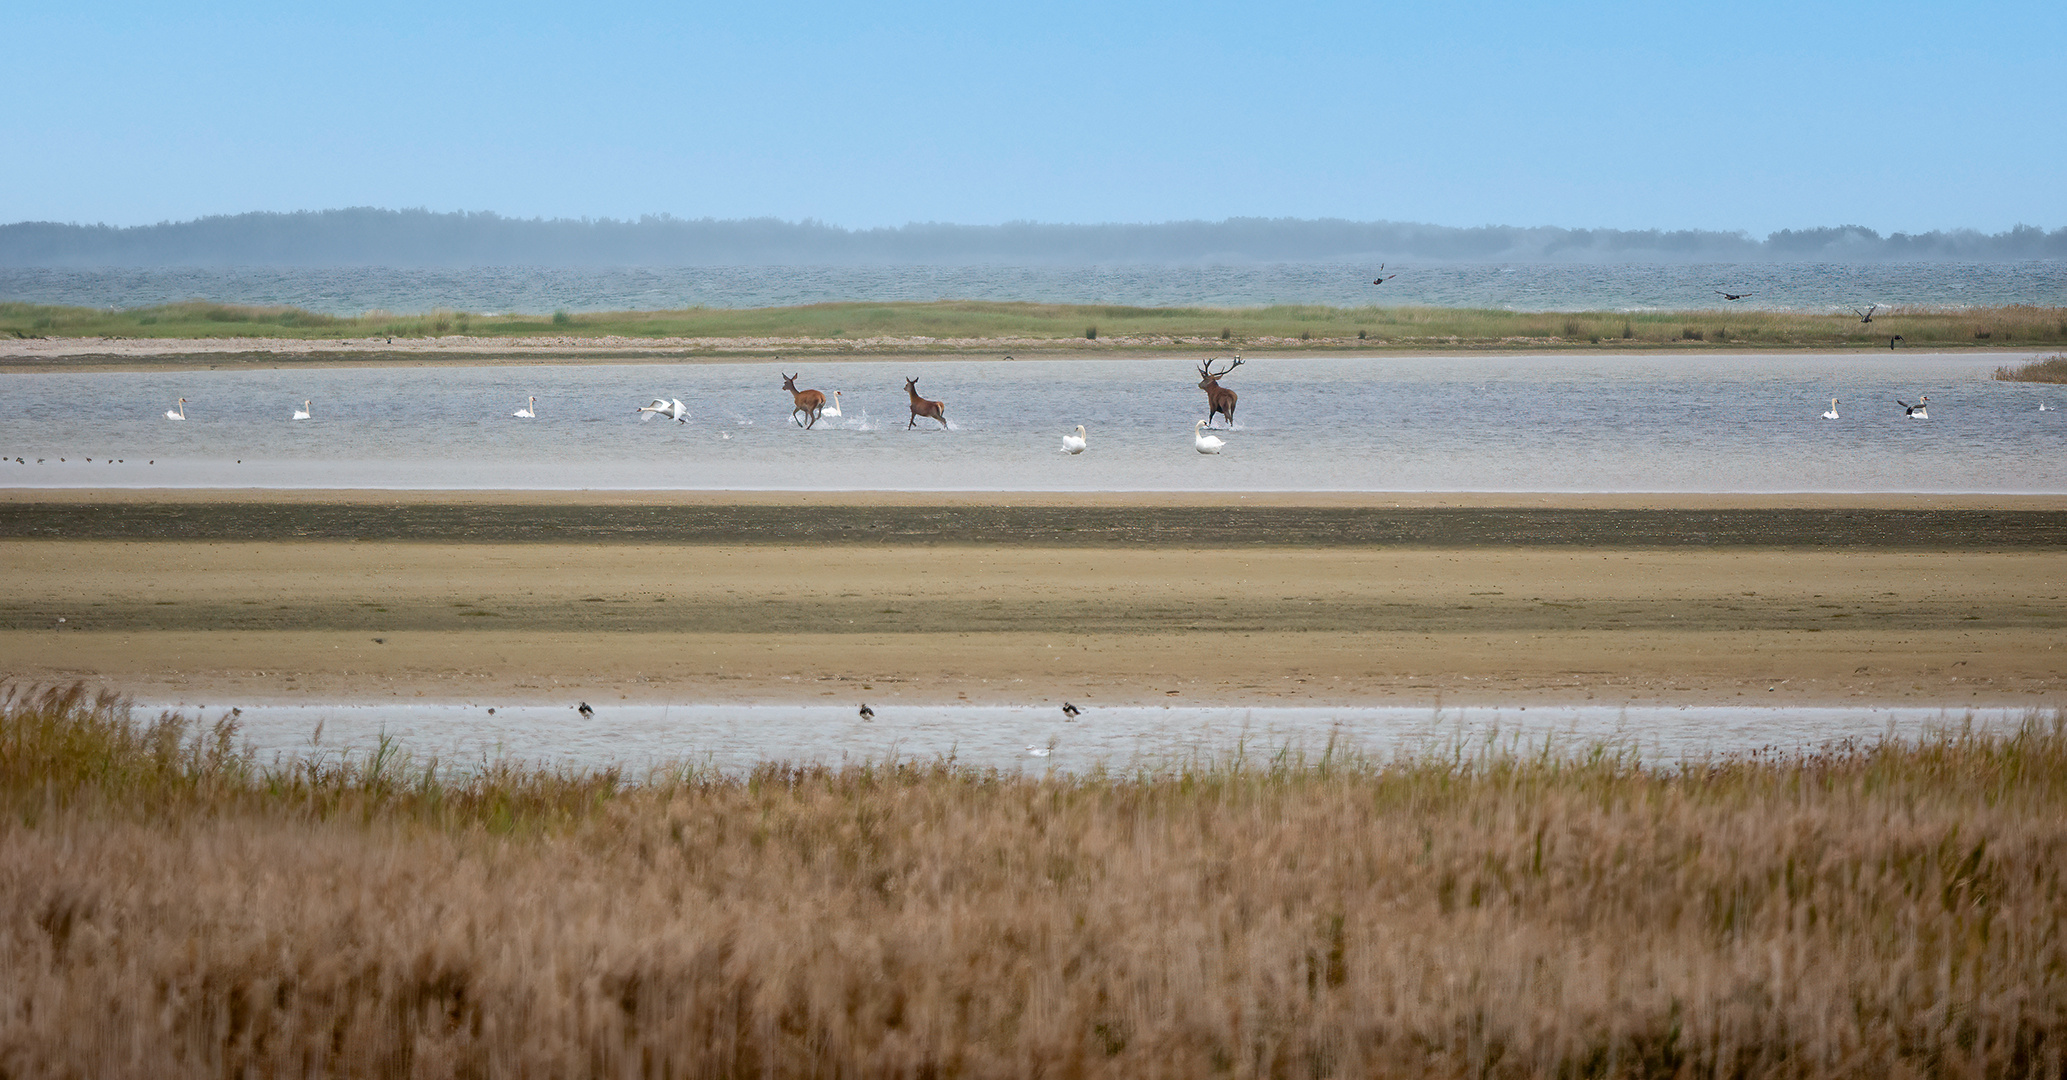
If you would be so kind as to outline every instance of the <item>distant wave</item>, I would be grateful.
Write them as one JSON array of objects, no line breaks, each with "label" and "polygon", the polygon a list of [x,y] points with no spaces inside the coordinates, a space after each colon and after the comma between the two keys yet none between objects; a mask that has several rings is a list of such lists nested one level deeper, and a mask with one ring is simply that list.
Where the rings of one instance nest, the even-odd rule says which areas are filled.
[{"label": "distant wave", "polygon": [[813,221],[688,219],[662,215],[633,219],[517,219],[497,214],[356,208],[286,213],[257,212],[130,227],[33,222],[0,225],[0,267],[290,266],[344,267],[595,266],[1178,265],[1341,262],[1738,263],[1921,261],[1989,262],[2067,259],[2067,227],[2050,230],[2024,225],[1999,233],[1960,230],[1886,234],[1858,225],[1778,231],[1760,240],[1744,232],[1491,226],[1465,228],[1404,222],[1269,218],[1083,225],[1018,222],[992,226],[916,223],[894,228],[848,229]]}]

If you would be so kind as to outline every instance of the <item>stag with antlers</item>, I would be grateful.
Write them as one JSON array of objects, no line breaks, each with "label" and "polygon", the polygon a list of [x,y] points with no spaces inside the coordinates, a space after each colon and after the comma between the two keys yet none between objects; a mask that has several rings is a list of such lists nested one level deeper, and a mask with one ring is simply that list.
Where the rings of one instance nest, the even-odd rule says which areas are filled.
[{"label": "stag with antlers", "polygon": [[1197,369],[1201,377],[1198,387],[1206,392],[1209,409],[1206,424],[1210,427],[1215,416],[1224,416],[1230,429],[1233,425],[1233,418],[1238,398],[1237,392],[1221,387],[1218,380],[1242,365],[1243,361],[1238,355],[1228,367],[1217,373],[1211,371],[1212,361],[1208,361]]},{"label": "stag with antlers", "polygon": [[[822,411],[827,400],[825,394],[815,389],[798,390],[795,385],[796,375],[784,375],[782,388],[792,393],[794,405],[792,416],[792,421],[808,429],[814,426]],[[808,422],[798,421],[799,414],[808,417]]]},{"label": "stag with antlers", "polygon": [[930,400],[919,395],[915,388],[917,379],[905,379],[905,387],[910,399],[909,403],[911,415],[906,429],[911,430],[917,419],[923,416],[938,420],[945,429],[949,426],[944,416],[944,400]]}]

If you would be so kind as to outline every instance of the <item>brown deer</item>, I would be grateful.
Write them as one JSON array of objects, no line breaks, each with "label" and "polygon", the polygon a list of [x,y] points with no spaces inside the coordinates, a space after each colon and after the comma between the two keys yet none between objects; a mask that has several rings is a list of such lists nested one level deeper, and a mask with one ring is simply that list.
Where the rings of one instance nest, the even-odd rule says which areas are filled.
[{"label": "brown deer", "polygon": [[910,399],[910,408],[911,416],[907,426],[908,431],[915,425],[917,419],[922,416],[930,417],[939,421],[945,429],[949,425],[944,416],[944,400],[930,400],[919,395],[915,388],[917,379],[907,379],[904,384]]},{"label": "brown deer", "polygon": [[1238,355],[1230,366],[1218,373],[1211,372],[1211,360],[1200,366],[1197,371],[1201,377],[1198,387],[1206,392],[1209,410],[1206,422],[1209,427],[1216,415],[1224,415],[1230,429],[1233,425],[1233,417],[1238,399],[1237,392],[1221,387],[1218,380],[1242,365],[1243,361]]},{"label": "brown deer", "polygon": [[814,425],[825,405],[827,399],[823,393],[815,389],[799,390],[793,384],[798,375],[783,376],[783,389],[792,393],[794,404],[792,419],[795,423],[799,414],[808,416],[808,423],[799,424],[808,429]]}]

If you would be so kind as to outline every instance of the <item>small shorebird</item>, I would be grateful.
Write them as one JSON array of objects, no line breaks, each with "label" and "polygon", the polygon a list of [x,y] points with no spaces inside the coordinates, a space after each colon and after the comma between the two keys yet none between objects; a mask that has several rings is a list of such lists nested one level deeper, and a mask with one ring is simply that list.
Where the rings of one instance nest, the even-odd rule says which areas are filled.
[{"label": "small shorebird", "polygon": [[1928,396],[1924,395],[1916,405],[1910,405],[1897,399],[1897,403],[1905,409],[1905,415],[1914,419],[1928,419],[1927,408]]},{"label": "small shorebird", "polygon": [[1830,409],[1821,415],[1825,419],[1835,420],[1840,418],[1837,408],[1840,400],[1833,397],[1830,401]]},{"label": "small shorebird", "polygon": [[594,713],[593,708],[584,701],[578,705],[577,712],[585,719],[593,718]]},{"label": "small shorebird", "polygon": [[865,703],[861,703],[858,713],[859,718],[864,721],[872,721],[875,716],[875,712]]},{"label": "small shorebird", "polygon": [[1080,454],[1086,449],[1087,444],[1085,426],[1077,425],[1075,429],[1075,434],[1062,436],[1062,451],[1073,455]]},{"label": "small shorebird", "polygon": [[1067,720],[1074,720],[1080,715],[1081,710],[1069,702],[1065,701],[1062,706],[1062,710]]},{"label": "small shorebird", "polygon": [[1877,310],[1878,304],[1872,304],[1867,310],[1862,312],[1853,307],[1854,313],[1860,315],[1860,320],[1862,324],[1871,323],[1873,314]]},{"label": "small shorebird", "polygon": [[1225,444],[1225,440],[1217,436],[1204,434],[1200,430],[1206,422],[1202,420],[1195,422],[1195,434],[1194,445],[1197,452],[1201,454],[1209,454],[1218,455]]},{"label": "small shorebird", "polygon": [[1750,294],[1732,294],[1719,290],[1713,290],[1719,295],[1723,296],[1725,300],[1734,302],[1747,298]]}]

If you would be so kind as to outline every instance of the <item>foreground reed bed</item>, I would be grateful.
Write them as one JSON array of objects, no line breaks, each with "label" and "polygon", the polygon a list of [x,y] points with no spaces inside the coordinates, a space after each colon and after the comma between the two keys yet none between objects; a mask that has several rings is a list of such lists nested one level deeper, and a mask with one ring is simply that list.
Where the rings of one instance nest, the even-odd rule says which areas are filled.
[{"label": "foreground reed bed", "polygon": [[443,310],[409,316],[377,311],[349,318],[299,310],[194,302],[125,310],[0,303],[0,337],[335,339],[462,337],[489,342],[593,343],[599,339],[663,342],[709,351],[728,341],[746,347],[835,351],[965,351],[987,342],[1014,349],[1230,351],[1263,347],[1321,350],[1480,348],[1692,349],[1889,347],[1898,336],[1902,347],[2003,347],[2024,349],[2067,342],[2067,308],[2021,305],[1981,308],[1901,306],[1881,309],[1871,325],[1850,314],[1731,309],[1726,311],[1542,312],[1408,306],[1277,305],[1245,308],[1145,307],[962,301],[818,304],[758,309],[693,308],[677,310],[489,316]]},{"label": "foreground reed bed", "polygon": [[741,778],[668,771],[641,780],[494,767],[451,776],[390,754],[272,767],[237,752],[231,723],[134,722],[121,701],[73,690],[10,694],[0,713],[0,1072],[7,1075],[858,1076],[2056,1076],[2067,1051],[2067,726],[2056,713],[2005,736],[1950,732],[1925,740],[1652,768],[1606,747],[1572,755],[1462,748],[1389,762],[1330,752],[1076,777],[997,775],[940,762],[831,769],[769,765]]}]

